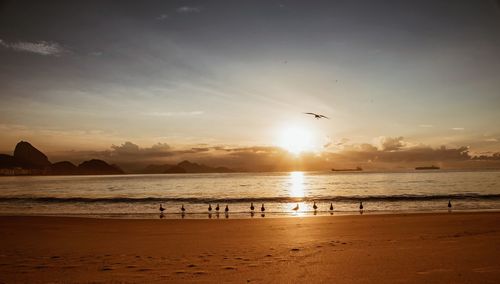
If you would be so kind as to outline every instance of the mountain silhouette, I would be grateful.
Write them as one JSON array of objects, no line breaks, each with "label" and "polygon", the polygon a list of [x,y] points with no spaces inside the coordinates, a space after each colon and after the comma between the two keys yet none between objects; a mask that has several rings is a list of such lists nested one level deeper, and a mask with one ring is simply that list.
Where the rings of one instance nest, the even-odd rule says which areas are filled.
[{"label": "mountain silhouette", "polygon": [[117,165],[111,165],[104,161],[96,159],[85,161],[77,167],[72,163],[68,161],[63,161],[52,164],[49,160],[46,155],[26,141],[21,141],[16,145],[13,156],[4,154],[0,154],[0,175],[88,175],[117,174],[121,174],[125,173]]},{"label": "mountain silhouette", "polygon": [[188,161],[189,160],[185,160],[175,165],[166,164],[158,165],[150,165],[144,168],[141,172],[144,173],[152,174],[167,173],[171,174],[180,173],[229,173],[235,171],[231,169],[226,167],[213,167]]},{"label": "mountain silhouette", "polygon": [[52,166],[46,155],[34,147],[29,143],[24,141],[20,141],[16,146],[14,152],[14,157],[17,162],[24,168],[38,169],[42,169]]}]

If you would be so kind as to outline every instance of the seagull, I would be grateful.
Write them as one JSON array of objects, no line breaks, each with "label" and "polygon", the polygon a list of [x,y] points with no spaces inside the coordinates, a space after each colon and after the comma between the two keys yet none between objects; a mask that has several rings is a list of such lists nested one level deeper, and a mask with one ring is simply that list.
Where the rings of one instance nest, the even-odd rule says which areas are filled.
[{"label": "seagull", "polygon": [[292,210],[297,211],[299,210],[299,205],[297,202],[296,208],[295,206]]},{"label": "seagull", "polygon": [[211,204],[209,204],[208,211],[211,212],[212,210]]},{"label": "seagull", "polygon": [[163,205],[161,203],[159,209],[162,214],[163,212],[163,211],[167,210],[161,206]]},{"label": "seagull", "polygon": [[187,210],[183,207],[185,206],[182,204],[181,209],[182,212],[185,212]]},{"label": "seagull", "polygon": [[313,207],[314,210],[316,211],[318,207],[316,204],[316,202],[314,202]]},{"label": "seagull", "polygon": [[332,212],[334,208],[332,202],[330,205],[330,209]]},{"label": "seagull", "polygon": [[264,206],[264,204],[262,204],[261,208],[261,212],[264,212],[266,210]]},{"label": "seagull", "polygon": [[359,209],[362,210],[363,210],[363,206],[362,202],[360,202]]},{"label": "seagull", "polygon": [[253,211],[254,211],[255,208],[252,201],[250,208],[252,212]]},{"label": "seagull", "polygon": [[450,208],[451,210],[452,206],[451,201],[450,199],[448,203],[448,208]]},{"label": "seagull", "polygon": [[312,115],[317,119],[319,119],[324,118],[329,119],[329,118],[323,115],[310,112],[305,113],[304,114]]},{"label": "seagull", "polygon": [[220,204],[217,204],[215,210],[218,212],[220,208],[219,205]]},{"label": "seagull", "polygon": [[225,211],[226,213],[229,212],[228,204],[227,206],[226,204]]}]

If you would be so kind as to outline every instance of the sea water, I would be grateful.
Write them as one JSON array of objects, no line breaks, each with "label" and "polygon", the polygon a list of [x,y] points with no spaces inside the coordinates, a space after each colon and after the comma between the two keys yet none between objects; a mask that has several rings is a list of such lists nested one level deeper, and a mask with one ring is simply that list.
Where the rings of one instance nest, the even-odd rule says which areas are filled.
[{"label": "sea water", "polygon": [[[500,171],[411,171],[407,172],[305,172],[259,173],[191,174],[125,175],[101,176],[21,176],[0,178],[0,215],[70,215],[94,217],[134,218],[231,218],[356,214],[360,214],[359,205],[363,201],[363,214],[385,213],[448,211],[447,202],[451,201],[453,211],[463,211],[500,210]],[[159,216],[159,203],[167,210]],[[251,214],[250,203],[255,205],[255,214]],[[262,203],[265,208],[265,215],[260,215]],[[215,209],[218,203],[221,209],[218,215]],[[318,206],[317,210],[312,209],[314,201]],[[223,211],[227,205],[229,210],[228,215]],[[208,209],[209,203],[213,209],[210,215]],[[182,204],[186,210],[183,214],[180,209]],[[291,210],[298,205],[299,211]],[[335,208],[331,212],[330,205]]]}]

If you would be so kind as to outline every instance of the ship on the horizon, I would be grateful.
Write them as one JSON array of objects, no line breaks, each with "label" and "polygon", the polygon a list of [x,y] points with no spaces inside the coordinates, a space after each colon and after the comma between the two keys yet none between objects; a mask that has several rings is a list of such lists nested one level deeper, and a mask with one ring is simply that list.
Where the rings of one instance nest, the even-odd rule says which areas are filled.
[{"label": "ship on the horizon", "polygon": [[348,171],[362,171],[364,170],[360,167],[355,167],[357,168],[349,169],[338,169],[332,168],[331,171],[336,171],[334,172],[341,171],[341,172]]},{"label": "ship on the horizon", "polygon": [[439,170],[440,168],[440,167],[432,165],[432,166],[416,167],[415,166],[415,170]]}]

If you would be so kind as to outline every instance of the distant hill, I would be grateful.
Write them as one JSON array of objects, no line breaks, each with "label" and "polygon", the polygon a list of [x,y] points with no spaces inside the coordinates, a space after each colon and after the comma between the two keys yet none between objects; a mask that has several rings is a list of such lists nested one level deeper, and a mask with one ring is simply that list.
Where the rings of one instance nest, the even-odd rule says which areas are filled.
[{"label": "distant hill", "polygon": [[26,141],[21,141],[16,145],[13,156],[4,154],[0,154],[0,175],[86,175],[90,174],[94,175],[109,174],[122,174],[124,173],[118,166],[109,164],[101,160],[94,159],[81,163],[78,167],[68,161],[64,161],[55,163],[51,163],[48,159],[46,155]]},{"label": "distant hill", "polygon": [[59,175],[70,175],[76,173],[78,169],[77,166],[72,163],[68,161],[61,161],[63,162],[58,162],[51,165],[51,168],[52,174]]},{"label": "distant hill", "polygon": [[140,172],[145,173],[168,173],[172,174],[177,173],[224,173],[235,172],[231,169],[226,167],[213,167],[202,164],[191,162],[186,160],[181,162],[176,165],[165,164],[161,165],[150,165],[145,168]]},{"label": "distant hill", "polygon": [[140,171],[140,173],[147,174],[153,174],[164,173],[168,170],[174,166],[175,165],[167,164],[160,164],[162,165],[151,164],[153,165],[149,165]]},{"label": "distant hill", "polygon": [[86,161],[80,164],[77,169],[80,174],[90,174],[94,175],[103,174],[122,174],[124,173],[120,168],[115,165],[110,165],[104,161],[96,159],[91,159],[93,160]]}]

